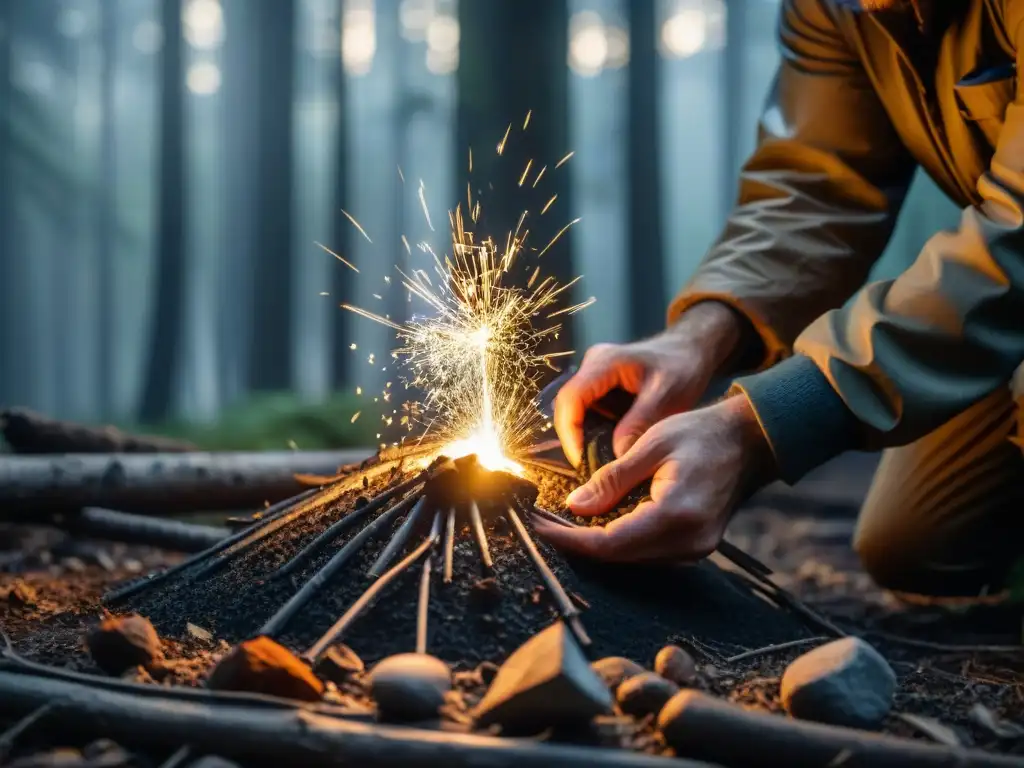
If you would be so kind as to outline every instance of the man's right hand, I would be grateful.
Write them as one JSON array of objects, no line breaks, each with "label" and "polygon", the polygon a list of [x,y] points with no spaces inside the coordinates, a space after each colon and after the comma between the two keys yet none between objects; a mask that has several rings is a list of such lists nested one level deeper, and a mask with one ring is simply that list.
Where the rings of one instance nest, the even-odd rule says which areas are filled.
[{"label": "man's right hand", "polygon": [[718,302],[708,301],[693,306],[670,328],[646,340],[625,344],[599,344],[588,350],[578,372],[560,390],[554,404],[554,425],[567,457],[574,466],[579,466],[583,448],[582,426],[585,413],[593,404],[615,388],[621,388],[636,396],[633,405],[617,426],[613,434],[613,447],[616,457],[621,456],[652,426],[665,417],[691,409],[704,394],[712,379],[737,350],[742,334],[742,320],[731,308]]}]

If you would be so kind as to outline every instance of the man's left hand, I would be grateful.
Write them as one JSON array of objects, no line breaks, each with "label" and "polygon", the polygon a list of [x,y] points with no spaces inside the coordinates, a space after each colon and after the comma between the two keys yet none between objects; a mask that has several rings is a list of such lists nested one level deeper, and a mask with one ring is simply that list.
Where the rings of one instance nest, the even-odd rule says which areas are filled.
[{"label": "man's left hand", "polygon": [[701,409],[669,417],[652,426],[622,457],[598,469],[587,483],[571,493],[566,503],[578,516],[595,516],[609,512],[631,490],[651,477],[651,498],[605,526],[569,528],[539,520],[535,520],[536,531],[557,547],[598,559],[623,562],[696,561],[712,553],[720,541],[735,507],[754,487],[770,478],[772,461],[770,449],[746,397],[738,395]]}]

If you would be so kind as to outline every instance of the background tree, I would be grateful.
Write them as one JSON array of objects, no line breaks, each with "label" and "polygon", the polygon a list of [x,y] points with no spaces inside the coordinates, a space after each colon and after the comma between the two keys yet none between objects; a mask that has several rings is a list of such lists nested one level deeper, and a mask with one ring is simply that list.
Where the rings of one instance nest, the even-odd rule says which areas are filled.
[{"label": "background tree", "polygon": [[254,37],[250,42],[257,55],[253,75],[258,86],[255,124],[259,151],[250,160],[255,166],[255,248],[252,255],[254,285],[249,364],[249,385],[255,391],[284,390],[291,386],[292,246],[293,164],[292,131],[294,91],[294,59],[296,16],[295,0],[253,3]]},{"label": "background tree", "polygon": [[116,204],[117,174],[115,95],[115,76],[117,59],[119,4],[108,0],[100,4],[100,44],[102,60],[101,78],[99,183],[96,198],[98,286],[98,380],[97,385],[101,415],[108,418],[114,414],[114,322],[117,209]]},{"label": "background tree", "polygon": [[170,414],[176,381],[177,363],[181,344],[184,279],[186,220],[185,191],[185,88],[183,76],[182,0],[161,0],[161,21],[164,32],[161,73],[161,105],[159,153],[159,182],[157,236],[157,261],[153,294],[152,340],[148,353],[148,364],[140,410],[142,420],[149,423],[159,422]]},{"label": "background tree", "polygon": [[628,254],[630,333],[635,338],[652,334],[664,326],[664,308],[660,300],[665,277],[661,206],[659,157],[654,148],[658,146],[659,130],[660,63],[657,48],[657,4],[655,0],[630,0],[628,7],[630,58],[628,69],[628,104],[629,126],[628,163],[629,200],[628,215]]}]

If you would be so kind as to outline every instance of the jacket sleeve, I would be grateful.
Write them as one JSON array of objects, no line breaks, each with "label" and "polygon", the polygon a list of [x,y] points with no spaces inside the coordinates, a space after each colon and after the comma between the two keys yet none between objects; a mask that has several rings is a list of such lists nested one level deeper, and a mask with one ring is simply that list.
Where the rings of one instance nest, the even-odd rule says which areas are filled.
[{"label": "jacket sleeve", "polygon": [[[845,449],[903,445],[925,435],[974,403],[1007,384],[1024,357],[1024,90],[1019,77],[1016,96],[1006,113],[991,166],[976,184],[981,203],[964,209],[957,229],[939,232],[928,241],[911,267],[896,279],[867,285],[844,308],[826,313],[805,330],[795,344],[796,355],[771,369],[737,381],[736,387],[748,395],[774,451],[783,479],[790,481]],[[1015,23],[1018,72],[1024,65],[1021,53],[1024,23]],[[1024,11],[1024,0],[1010,4]]]},{"label": "jacket sleeve", "polygon": [[900,141],[858,59],[837,26],[833,4],[827,0],[783,0],[780,21],[781,61],[760,121],[758,147],[741,172],[738,201],[721,235],[691,280],[669,307],[669,323],[695,303],[710,299],[726,302],[749,320],[764,344],[764,365],[772,364],[786,355],[799,332],[824,311],[841,305],[863,282],[888,241],[916,165]]}]

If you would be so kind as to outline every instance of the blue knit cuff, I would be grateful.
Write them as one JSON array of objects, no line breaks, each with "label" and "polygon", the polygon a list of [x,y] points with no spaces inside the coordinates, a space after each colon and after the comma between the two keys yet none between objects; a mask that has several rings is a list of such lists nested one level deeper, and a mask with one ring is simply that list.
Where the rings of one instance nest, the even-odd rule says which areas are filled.
[{"label": "blue knit cuff", "polygon": [[762,372],[736,379],[732,389],[742,392],[749,400],[774,454],[781,479],[791,485],[811,470],[845,451],[858,447],[857,420],[810,357],[797,354]]}]

